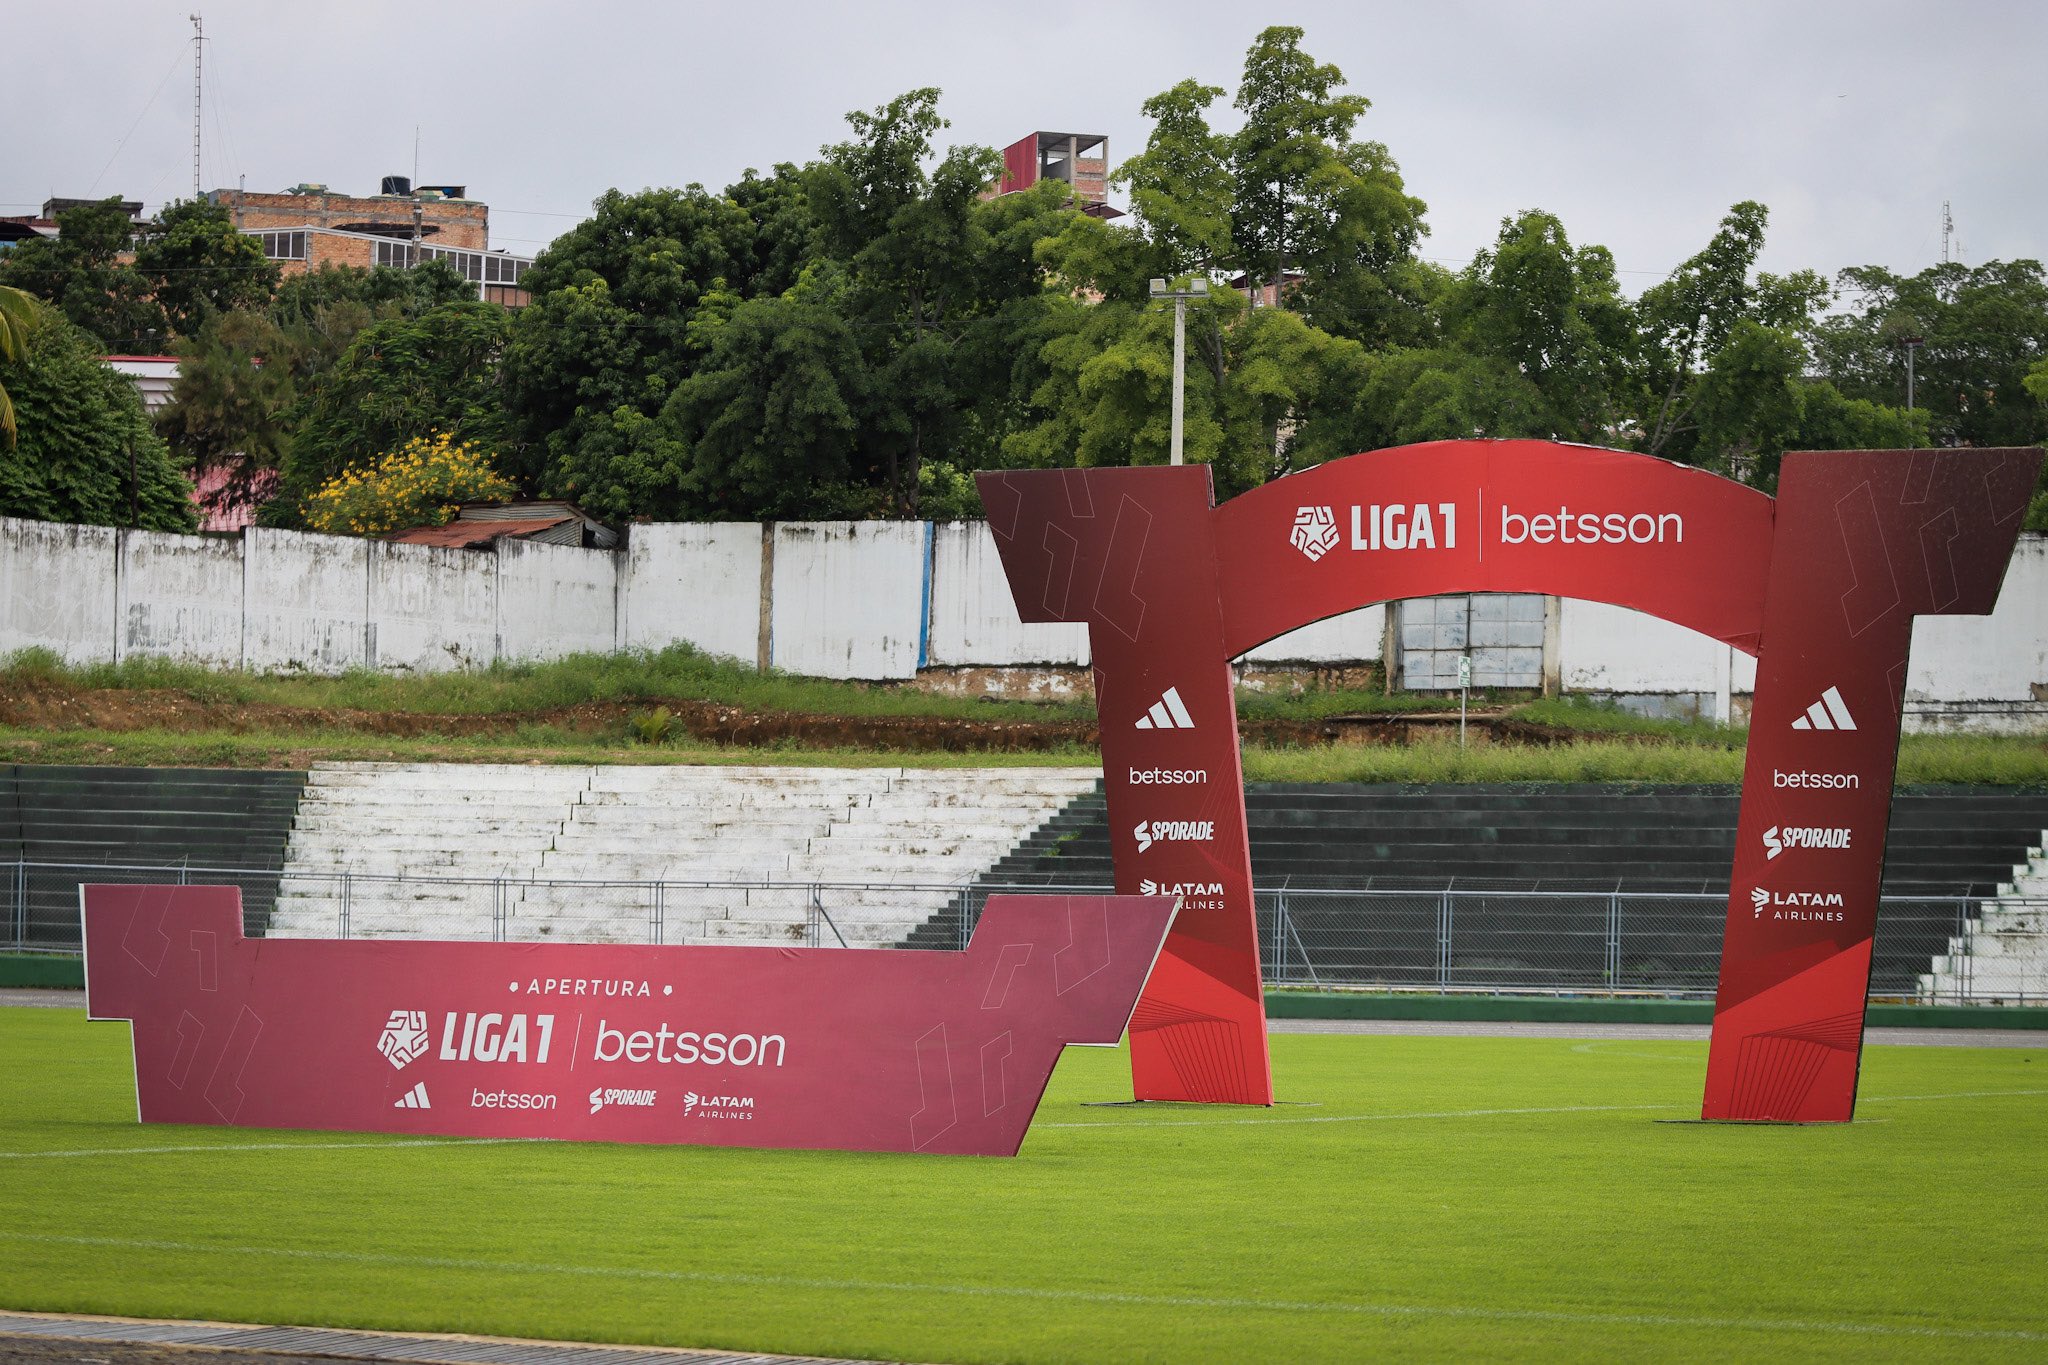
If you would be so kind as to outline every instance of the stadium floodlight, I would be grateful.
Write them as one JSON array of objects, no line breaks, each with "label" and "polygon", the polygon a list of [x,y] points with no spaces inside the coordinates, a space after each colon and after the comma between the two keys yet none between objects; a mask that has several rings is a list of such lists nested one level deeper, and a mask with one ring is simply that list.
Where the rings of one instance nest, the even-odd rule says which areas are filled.
[{"label": "stadium floodlight", "polygon": [[1179,288],[1169,288],[1166,279],[1154,278],[1150,281],[1150,296],[1157,301],[1171,300],[1174,305],[1174,337],[1170,464],[1177,466],[1183,464],[1183,418],[1185,375],[1185,306],[1189,299],[1207,297],[1208,287],[1206,279],[1195,277]]}]

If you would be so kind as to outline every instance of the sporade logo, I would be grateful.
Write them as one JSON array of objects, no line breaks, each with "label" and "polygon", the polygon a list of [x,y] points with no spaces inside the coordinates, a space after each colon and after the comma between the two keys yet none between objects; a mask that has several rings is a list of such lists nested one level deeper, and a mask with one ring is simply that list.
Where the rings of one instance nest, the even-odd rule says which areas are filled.
[{"label": "sporade logo", "polygon": [[651,1107],[655,1105],[657,1092],[652,1089],[601,1088],[592,1089],[589,1097],[590,1113],[595,1114],[605,1107]]},{"label": "sporade logo", "polygon": [[1762,838],[1767,851],[1767,860],[1775,859],[1783,852],[1796,849],[1829,850],[1848,849],[1851,845],[1851,829],[1843,827],[1787,827],[1773,826],[1765,831]]},{"label": "sporade logo", "polygon": [[1213,840],[1214,820],[1156,820],[1137,822],[1134,831],[1140,853],[1150,849],[1155,842],[1200,842]]}]

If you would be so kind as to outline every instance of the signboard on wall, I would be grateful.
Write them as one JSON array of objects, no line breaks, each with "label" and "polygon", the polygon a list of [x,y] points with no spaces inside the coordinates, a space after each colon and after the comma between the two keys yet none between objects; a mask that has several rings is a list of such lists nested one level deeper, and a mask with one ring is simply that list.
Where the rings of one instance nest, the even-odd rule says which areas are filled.
[{"label": "signboard on wall", "polygon": [[1183,909],[1132,1022],[1133,1083],[1137,1098],[1263,1104],[1272,1099],[1230,660],[1283,633],[1373,603],[1467,592],[1540,592],[1629,607],[1685,626],[1759,658],[1704,1113],[1707,1118],[1841,1120],[1851,1117],[1913,618],[1991,611],[2043,457],[2038,449],[1799,452],[1784,456],[1777,499],[1708,472],[1625,452],[1537,440],[1436,442],[1331,461],[1214,506],[1206,466],[981,473],[977,480],[1022,620],[1089,624],[1117,890],[1182,896]]},{"label": "signboard on wall", "polygon": [[1015,1155],[1064,1045],[1116,1045],[1175,915],[1171,897],[993,896],[965,952],[879,950],[244,938],[236,887],[87,885],[82,890],[89,1018],[132,1020],[138,1110],[143,1121],[489,1137]]}]

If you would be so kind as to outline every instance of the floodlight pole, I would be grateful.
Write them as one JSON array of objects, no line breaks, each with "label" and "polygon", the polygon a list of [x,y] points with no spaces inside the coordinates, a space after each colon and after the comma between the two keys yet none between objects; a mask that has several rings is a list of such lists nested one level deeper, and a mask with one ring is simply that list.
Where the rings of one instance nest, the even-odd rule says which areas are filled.
[{"label": "floodlight pole", "polygon": [[1173,381],[1169,464],[1177,466],[1183,464],[1183,420],[1185,377],[1185,305],[1190,298],[1206,298],[1207,280],[1199,278],[1192,279],[1183,289],[1169,289],[1165,279],[1155,278],[1150,281],[1150,296],[1155,300],[1172,300],[1174,307]]}]

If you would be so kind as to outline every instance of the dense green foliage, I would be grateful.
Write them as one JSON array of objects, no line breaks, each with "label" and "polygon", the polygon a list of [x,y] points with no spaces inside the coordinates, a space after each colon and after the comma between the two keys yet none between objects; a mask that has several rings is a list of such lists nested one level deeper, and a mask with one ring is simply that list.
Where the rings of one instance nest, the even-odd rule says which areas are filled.
[{"label": "dense green foliage", "polygon": [[2038,1355],[2048,1321],[2039,1275],[2039,1153],[2048,1131],[2043,1048],[1868,1047],[1856,1123],[1807,1127],[1694,1124],[1707,1043],[1690,1040],[1275,1035],[1275,1108],[1100,1104],[1129,1097],[1128,1055],[1120,1049],[1068,1049],[1016,1159],[454,1140],[136,1125],[127,1027],[68,1009],[0,1009],[9,1103],[0,1112],[0,1145],[26,1173],[0,1185],[0,1233],[13,1309],[499,1335],[841,1357],[955,1361],[1494,1359],[2023,1359]]},{"label": "dense green foliage", "polygon": [[181,474],[163,440],[152,429],[132,382],[101,361],[96,341],[58,316],[46,313],[27,332],[19,361],[0,363],[0,386],[10,399],[18,433],[12,447],[0,443],[0,516],[186,532],[196,527],[190,482]]},{"label": "dense green foliage", "polygon": [[[925,87],[848,116],[845,139],[727,186],[613,190],[540,254],[525,278],[531,306],[503,316],[442,262],[410,272],[329,270],[284,282],[215,204],[171,204],[151,223],[131,225],[111,201],[67,211],[61,239],[26,243],[0,258],[0,279],[44,298],[114,351],[176,347],[187,366],[163,428],[188,468],[230,468],[241,491],[281,490],[264,519],[298,525],[312,487],[436,429],[477,442],[525,493],[573,498],[605,519],[729,519],[977,515],[973,470],[1155,463],[1168,458],[1171,316],[1148,300],[1150,279],[1204,279],[1214,288],[1188,311],[1186,456],[1212,468],[1220,497],[1354,451],[1440,438],[1537,436],[1626,448],[1696,465],[1772,490],[1785,450],[2033,444],[2048,433],[2048,284],[2037,260],[1938,265],[1908,277],[1877,268],[1759,272],[1770,215],[1757,201],[1733,204],[1697,253],[1632,300],[1620,289],[1612,254],[1539,207],[1520,212],[1460,271],[1422,259],[1428,207],[1408,192],[1391,149],[1369,138],[1371,102],[1305,49],[1302,29],[1275,25],[1256,35],[1234,91],[1188,78],[1145,100],[1146,143],[1111,173],[1133,210],[1121,223],[1083,212],[1061,180],[987,198],[1001,165],[990,148],[944,144],[939,92]],[[1213,116],[1226,98],[1239,126],[1219,133]],[[2048,483],[2029,524],[2048,528]]]}]

